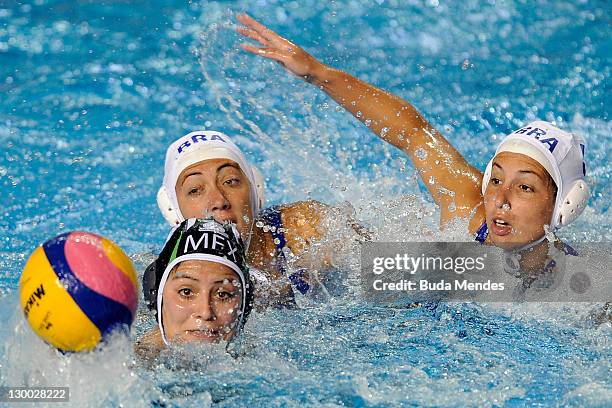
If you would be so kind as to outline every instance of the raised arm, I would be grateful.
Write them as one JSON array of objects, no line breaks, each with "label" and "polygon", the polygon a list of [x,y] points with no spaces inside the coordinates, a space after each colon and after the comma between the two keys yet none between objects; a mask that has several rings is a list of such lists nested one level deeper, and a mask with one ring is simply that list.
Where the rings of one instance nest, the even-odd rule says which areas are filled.
[{"label": "raised arm", "polygon": [[[472,215],[472,210],[482,203],[481,186],[482,174],[468,163],[461,155],[411,104],[398,97],[364,82],[344,72],[325,65],[302,49],[243,13],[236,18],[245,26],[237,29],[239,33],[258,42],[260,47],[247,44],[242,45],[243,49],[257,55],[277,61],[291,73],[315,85],[324,91],[384,140],[407,153],[435,201],[440,206],[442,224],[456,217],[466,217]],[[477,218],[484,218],[479,213]]]}]

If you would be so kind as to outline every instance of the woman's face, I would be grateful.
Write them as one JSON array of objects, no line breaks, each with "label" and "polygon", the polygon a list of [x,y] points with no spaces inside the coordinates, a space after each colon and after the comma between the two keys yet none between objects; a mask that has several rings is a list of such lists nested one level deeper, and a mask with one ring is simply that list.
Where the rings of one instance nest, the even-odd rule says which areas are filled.
[{"label": "woman's face", "polygon": [[228,159],[212,159],[197,163],[183,170],[179,176],[175,188],[176,194],[180,210],[185,218],[201,218],[212,214],[219,222],[228,220],[236,224],[241,236],[246,237],[248,233],[252,222],[252,208],[249,181],[236,163]]},{"label": "woman's face", "polygon": [[238,275],[231,269],[225,265],[214,262],[195,260],[188,260],[181,263],[171,272],[162,294],[162,321],[166,338],[171,342],[217,342],[223,340],[228,341],[235,334],[241,308],[242,290]]},{"label": "woman's face", "polygon": [[545,169],[536,161],[526,155],[508,152],[502,152],[493,159],[491,178],[484,195],[484,202],[489,236],[493,244],[504,249],[516,249],[540,238],[545,234],[544,225],[550,225],[554,207],[556,188],[551,178]]}]

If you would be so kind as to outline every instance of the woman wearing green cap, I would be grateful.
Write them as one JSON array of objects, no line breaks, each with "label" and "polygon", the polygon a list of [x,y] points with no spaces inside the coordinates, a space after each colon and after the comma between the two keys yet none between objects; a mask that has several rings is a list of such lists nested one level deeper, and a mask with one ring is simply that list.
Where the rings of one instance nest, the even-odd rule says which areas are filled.
[{"label": "woman wearing green cap", "polygon": [[148,357],[156,355],[159,350],[172,344],[194,342],[216,343],[224,342],[229,344],[241,331],[253,306],[254,287],[246,261],[244,244],[234,223],[218,222],[213,217],[206,219],[188,219],[181,222],[172,232],[159,256],[146,270],[143,277],[143,295],[149,309],[156,313],[157,327],[141,338],[135,347],[139,354]]}]

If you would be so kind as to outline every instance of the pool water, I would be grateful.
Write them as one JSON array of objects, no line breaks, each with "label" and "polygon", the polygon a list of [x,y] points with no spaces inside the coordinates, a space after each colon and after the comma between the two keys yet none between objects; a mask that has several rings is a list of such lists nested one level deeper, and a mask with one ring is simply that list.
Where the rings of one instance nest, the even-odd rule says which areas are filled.
[{"label": "pool water", "polygon": [[[611,324],[596,325],[589,317],[601,304],[540,303],[503,305],[463,303],[433,304],[420,308],[366,303],[353,280],[347,279],[348,289],[323,302],[305,302],[303,309],[254,312],[247,323],[243,355],[237,359],[211,349],[185,350],[187,365],[176,354],[163,358],[152,369],[134,357],[129,340],[119,336],[100,352],[81,356],[60,356],[32,334],[19,309],[16,289],[21,270],[33,248],[54,235],[76,229],[97,232],[115,241],[131,255],[141,273],[168,233],[154,200],[162,178],[165,149],[176,138],[194,129],[215,129],[231,134],[266,177],[267,204],[313,199],[353,209],[379,241],[442,240],[437,230],[437,212],[404,155],[383,143],[315,88],[285,74],[277,64],[258,59],[238,49],[242,40],[232,31],[236,13],[245,11],[323,60],[411,101],[473,164],[482,169],[503,135],[536,118],[555,122],[560,126],[582,134],[587,140],[587,177],[593,193],[583,216],[559,234],[567,241],[610,241],[610,166],[607,159],[612,132],[609,85],[611,53],[610,7],[607,1],[482,1],[440,2],[436,0],[384,1],[222,1],[88,2],[39,0],[0,3],[0,263],[0,385],[70,385],[71,405],[78,406],[559,406],[612,406]],[[348,244],[338,259],[350,278],[358,274],[359,246]],[[141,310],[134,329],[133,337],[151,327],[151,317]]]}]

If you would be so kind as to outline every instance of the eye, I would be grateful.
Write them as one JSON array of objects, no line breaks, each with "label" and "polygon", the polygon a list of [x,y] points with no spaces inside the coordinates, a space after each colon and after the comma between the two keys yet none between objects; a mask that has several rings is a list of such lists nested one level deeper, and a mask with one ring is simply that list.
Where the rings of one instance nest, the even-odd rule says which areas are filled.
[{"label": "eye", "polygon": [[181,297],[189,299],[189,298],[193,297],[194,293],[192,289],[188,288],[180,288],[178,292]]},{"label": "eye", "polygon": [[201,188],[199,187],[192,187],[187,190],[187,194],[190,196],[194,196],[199,194],[201,190]]},{"label": "eye", "polygon": [[236,186],[240,184],[240,179],[235,177],[233,177],[224,181],[224,184],[227,185],[232,186]]},{"label": "eye", "polygon": [[222,300],[229,300],[235,297],[237,293],[224,290],[219,290],[216,295],[218,296],[216,297]]},{"label": "eye", "polygon": [[495,185],[497,185],[501,184],[501,180],[499,178],[493,177],[491,179],[491,183]]},{"label": "eye", "polygon": [[522,184],[519,186],[522,191],[527,192],[534,192],[533,188],[528,185]]}]

